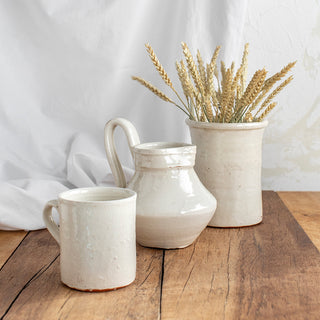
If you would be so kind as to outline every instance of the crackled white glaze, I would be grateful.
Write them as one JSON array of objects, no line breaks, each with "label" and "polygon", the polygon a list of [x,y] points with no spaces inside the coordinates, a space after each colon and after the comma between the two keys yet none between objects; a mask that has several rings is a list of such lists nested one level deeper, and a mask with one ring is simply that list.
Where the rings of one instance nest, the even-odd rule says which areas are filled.
[{"label": "crackled white glaze", "polygon": [[[108,290],[125,286],[134,281],[136,272],[136,253],[135,224],[136,194],[132,190],[118,188],[96,187],[70,190],[59,195],[58,200],[49,201],[44,210],[43,217],[48,229],[60,245],[61,256],[60,260],[61,270],[61,281],[69,287],[87,291]],[[52,207],[56,208],[59,213],[60,228],[56,225],[52,218]]]},{"label": "crackled white glaze", "polygon": [[267,125],[267,121],[259,123],[205,123],[193,121],[187,119],[186,122],[190,129],[192,142],[197,146],[197,152],[195,170],[203,184],[213,193],[217,200],[218,204],[216,212],[208,226],[225,227],[232,227],[247,226],[257,224],[262,221],[261,173],[261,160],[262,138],[264,129]]},{"label": "crackled white glaze", "polygon": [[144,246],[164,248],[181,248],[190,245],[207,225],[214,213],[216,206],[216,200],[202,184],[193,169],[196,152],[196,147],[190,144],[170,142],[156,142],[140,144],[137,132],[131,123],[124,119],[113,119],[106,124],[105,135],[106,152],[116,183],[120,186],[125,187],[125,181],[121,165],[116,155],[113,140],[113,131],[117,125],[121,126],[129,138],[129,143],[135,164],[135,173],[127,187],[137,192],[137,219],[136,226],[138,243]]}]

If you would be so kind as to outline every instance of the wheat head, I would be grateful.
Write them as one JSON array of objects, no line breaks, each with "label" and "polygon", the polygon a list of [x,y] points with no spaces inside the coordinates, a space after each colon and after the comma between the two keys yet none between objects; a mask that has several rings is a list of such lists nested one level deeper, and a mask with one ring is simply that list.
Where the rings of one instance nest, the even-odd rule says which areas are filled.
[{"label": "wheat head", "polygon": [[259,109],[256,113],[255,116],[265,108],[278,93],[293,80],[293,76],[290,76],[285,80],[273,91],[271,93],[265,100],[261,105]]},{"label": "wheat head", "polygon": [[174,88],[172,82],[169,77],[167,73],[164,69],[157,57],[153,49],[149,44],[145,44],[145,46],[152,62],[157,70],[161,77],[164,81],[170,88],[174,90]]},{"label": "wheat head", "polygon": [[267,91],[278,81],[285,77],[288,72],[295,66],[296,62],[295,60],[295,62],[291,62],[283,68],[282,67],[281,71],[275,74],[271,77],[266,80],[264,85],[262,89],[263,91]]},{"label": "wheat head", "polygon": [[232,78],[232,72],[231,68],[229,69],[227,69],[225,73],[225,77],[224,82],[222,88],[221,107],[221,116],[220,121],[225,121],[226,118],[230,118],[228,117],[231,116],[232,110],[232,108],[228,108],[229,100],[231,92]]},{"label": "wheat head", "polygon": [[204,63],[199,50],[197,50],[197,54],[198,68],[203,87],[205,88],[207,85],[206,71],[204,65]]},{"label": "wheat head", "polygon": [[215,70],[217,70],[216,65],[217,60],[221,47],[219,46],[217,46],[214,52],[210,62],[207,66],[207,90],[208,94],[212,95],[213,93],[213,91],[215,91],[213,82],[213,78]]},{"label": "wheat head", "polygon": [[269,105],[264,111],[257,119],[257,121],[262,121],[266,116],[266,115],[270,113],[270,112],[277,104],[278,103],[274,102],[270,104]]},{"label": "wheat head", "polygon": [[204,95],[204,88],[201,80],[200,75],[197,69],[192,55],[186,43],[183,42],[181,43],[184,55],[187,63],[188,69],[192,77],[196,87],[197,87],[203,97]]},{"label": "wheat head", "polygon": [[161,91],[150,83],[143,79],[139,77],[133,76],[132,75],[132,79],[137,81],[141,84],[147,88],[157,96],[163,100],[167,102],[174,103],[172,100]]},{"label": "wheat head", "polygon": [[245,91],[239,103],[239,108],[244,107],[251,104],[260,91],[265,79],[267,73],[268,72],[264,69],[260,70],[257,70],[254,74]]},{"label": "wheat head", "polygon": [[242,71],[242,73],[240,79],[240,88],[241,94],[243,94],[245,90],[246,82],[247,78],[248,60],[249,47],[249,43],[246,43],[244,47],[244,48],[241,65]]}]

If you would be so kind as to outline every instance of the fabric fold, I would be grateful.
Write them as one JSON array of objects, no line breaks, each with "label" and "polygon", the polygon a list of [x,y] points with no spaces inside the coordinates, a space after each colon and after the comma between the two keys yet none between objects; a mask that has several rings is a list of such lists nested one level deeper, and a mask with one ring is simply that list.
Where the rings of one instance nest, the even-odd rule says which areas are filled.
[{"label": "fabric fold", "polygon": [[[176,73],[174,61],[182,58],[180,43],[186,41],[195,55],[197,49],[205,53],[204,60],[210,59],[216,45],[223,45],[223,56],[228,57],[231,53],[239,51],[246,4],[246,0],[222,2],[218,0],[160,0],[78,1],[74,0],[50,1],[35,0],[31,2],[19,1],[0,1],[0,219],[0,229],[9,230],[21,229],[30,230],[43,228],[42,209],[48,200],[56,198],[58,194],[70,188],[100,185],[115,185],[105,156],[103,140],[103,127],[110,118],[122,117],[129,119],[136,127],[142,142],[161,141],[188,142],[189,137],[184,121],[185,115],[172,105],[159,99],[131,79],[132,75],[142,76],[170,96],[174,96],[173,92],[164,84],[149,60],[143,44],[150,42],[178,90],[181,90]],[[123,134],[115,133],[117,150],[124,165],[125,175],[129,180],[133,173],[131,157]]]}]

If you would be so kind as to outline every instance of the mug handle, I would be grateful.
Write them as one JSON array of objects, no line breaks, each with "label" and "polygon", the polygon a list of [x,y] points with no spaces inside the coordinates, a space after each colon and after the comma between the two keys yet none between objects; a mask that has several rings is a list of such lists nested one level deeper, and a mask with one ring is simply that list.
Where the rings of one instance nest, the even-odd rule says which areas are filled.
[{"label": "mug handle", "polygon": [[48,202],[47,203],[43,211],[43,219],[48,230],[56,241],[57,241],[58,244],[60,244],[60,231],[58,226],[54,221],[52,215],[52,208],[54,208],[58,210],[58,201],[56,200],[52,200]]},{"label": "mug handle", "polygon": [[116,118],[111,120],[106,123],[104,132],[105,134],[105,148],[107,157],[112,173],[114,177],[116,186],[124,188],[126,187],[126,181],[124,173],[122,167],[115,149],[114,138],[114,131],[117,126],[120,126],[124,131],[126,135],[132,157],[133,157],[133,153],[132,148],[136,145],[140,144],[140,139],[136,129],[131,122],[123,118]]}]

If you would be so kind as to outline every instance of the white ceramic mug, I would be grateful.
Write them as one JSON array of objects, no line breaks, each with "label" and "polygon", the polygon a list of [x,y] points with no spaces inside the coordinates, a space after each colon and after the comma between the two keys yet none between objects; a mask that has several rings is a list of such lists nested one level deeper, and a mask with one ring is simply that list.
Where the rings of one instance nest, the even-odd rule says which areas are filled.
[{"label": "white ceramic mug", "polygon": [[[43,218],[48,229],[60,246],[61,256],[60,260],[61,272],[61,281],[68,286],[75,289],[86,291],[104,291],[124,287],[134,281],[136,273],[136,242],[135,231],[136,209],[136,193],[130,189],[103,187],[74,189],[59,194],[58,200],[52,200],[47,203],[43,212]],[[59,214],[60,226],[55,223],[52,216],[52,208],[56,208]]]}]

